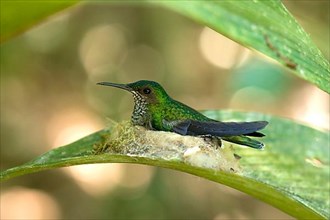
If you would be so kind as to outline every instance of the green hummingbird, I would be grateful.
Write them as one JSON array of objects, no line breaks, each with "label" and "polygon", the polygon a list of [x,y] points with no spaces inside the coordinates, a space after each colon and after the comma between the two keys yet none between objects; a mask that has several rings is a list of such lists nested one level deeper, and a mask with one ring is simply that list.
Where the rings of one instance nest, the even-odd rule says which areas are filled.
[{"label": "green hummingbird", "polygon": [[241,122],[221,122],[207,117],[196,110],[182,103],[171,98],[160,84],[153,81],[141,80],[136,82],[125,84],[120,84],[108,82],[99,82],[98,85],[110,86],[119,88],[131,92],[133,96],[135,105],[131,118],[132,124],[142,126],[148,129],[153,130],[173,132],[183,135],[198,136],[206,136],[219,138],[230,142],[258,149],[262,149],[264,144],[248,137],[248,136],[259,137],[265,136],[261,133],[257,132],[265,127],[269,123],[265,121]]}]

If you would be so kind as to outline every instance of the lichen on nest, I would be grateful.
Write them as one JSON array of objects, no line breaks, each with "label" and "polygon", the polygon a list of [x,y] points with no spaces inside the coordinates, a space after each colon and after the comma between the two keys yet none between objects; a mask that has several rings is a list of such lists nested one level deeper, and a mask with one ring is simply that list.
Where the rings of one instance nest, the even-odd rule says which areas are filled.
[{"label": "lichen on nest", "polygon": [[202,137],[183,136],[172,132],[157,131],[147,130],[146,128],[139,126],[133,126],[129,121],[119,123],[113,124],[112,122],[110,134],[105,137],[105,142],[94,147],[94,152],[97,154],[106,153],[145,157],[156,159],[171,160],[181,161],[190,165],[217,170],[221,170],[231,172],[238,172],[239,170],[238,157],[234,153],[232,145],[223,145],[221,147],[217,141],[208,140]]}]

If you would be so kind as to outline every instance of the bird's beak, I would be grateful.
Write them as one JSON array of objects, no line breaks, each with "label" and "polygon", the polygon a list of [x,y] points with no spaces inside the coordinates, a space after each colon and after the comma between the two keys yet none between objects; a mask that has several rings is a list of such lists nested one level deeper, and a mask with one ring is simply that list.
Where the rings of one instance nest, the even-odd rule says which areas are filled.
[{"label": "bird's beak", "polygon": [[120,84],[108,82],[100,82],[96,84],[99,85],[110,86],[120,88],[131,92],[133,89],[126,84]]}]

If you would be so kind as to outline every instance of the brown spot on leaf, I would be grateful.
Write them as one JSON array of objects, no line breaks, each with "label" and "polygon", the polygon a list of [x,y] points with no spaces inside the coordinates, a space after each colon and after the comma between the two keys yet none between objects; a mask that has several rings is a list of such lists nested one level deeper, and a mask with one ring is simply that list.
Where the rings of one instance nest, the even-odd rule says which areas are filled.
[{"label": "brown spot on leaf", "polygon": [[266,35],[264,35],[265,41],[267,46],[274,52],[275,52],[276,56],[283,62],[284,62],[285,66],[289,68],[294,70],[296,69],[298,64],[293,61],[287,57],[280,53],[280,52],[270,41],[269,37]]}]

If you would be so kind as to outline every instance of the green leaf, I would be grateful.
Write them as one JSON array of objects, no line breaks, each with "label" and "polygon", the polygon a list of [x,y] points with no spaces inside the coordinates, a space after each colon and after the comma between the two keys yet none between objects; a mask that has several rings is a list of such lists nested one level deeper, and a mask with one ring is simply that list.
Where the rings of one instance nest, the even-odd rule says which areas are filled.
[{"label": "green leaf", "polygon": [[286,119],[253,113],[243,113],[227,111],[206,111],[205,114],[213,118],[220,120],[246,121],[253,120],[266,120],[270,122],[269,126],[264,130],[266,137],[262,139],[266,146],[265,150],[261,151],[237,146],[234,147],[235,152],[242,157],[239,161],[242,172],[235,173],[203,168],[190,165],[178,160],[153,157],[146,157],[106,153],[98,155],[92,153],[93,145],[102,143],[110,131],[105,129],[66,146],[52,150],[26,164],[4,171],[0,175],[2,181],[21,175],[48,169],[88,163],[135,163],[163,167],[182,171],[224,184],[247,193],[272,205],[295,217],[308,219],[313,218],[330,218],[330,201],[328,195],[330,189],[329,148],[329,134],[294,122]]},{"label": "green leaf", "polygon": [[205,25],[247,47],[258,51],[276,60],[293,71],[298,76],[316,85],[323,90],[330,93],[330,68],[328,60],[324,57],[308,35],[297,22],[280,1],[276,0],[254,0],[252,1],[151,1],[155,4],[164,6],[196,20],[196,21]]},{"label": "green leaf", "polygon": [[[306,80],[313,83],[326,92],[330,93],[330,69],[328,60],[322,55],[320,51],[311,40],[307,33],[305,32],[280,1],[276,0],[254,0],[252,1],[141,1],[140,3],[161,6],[168,8],[197,21],[207,26],[249,48],[256,50],[276,60],[291,69],[293,73]],[[1,1],[1,42],[19,33],[48,16],[69,6],[78,1],[71,1]],[[137,5],[137,2],[131,2],[107,1],[112,4],[116,3]]]},{"label": "green leaf", "polygon": [[38,1],[34,0],[24,1],[14,1],[4,0],[0,2],[0,8],[1,30],[0,41],[1,43],[21,33],[29,28],[33,25],[40,22],[49,16],[70,6],[78,2],[74,0],[68,1]]}]

